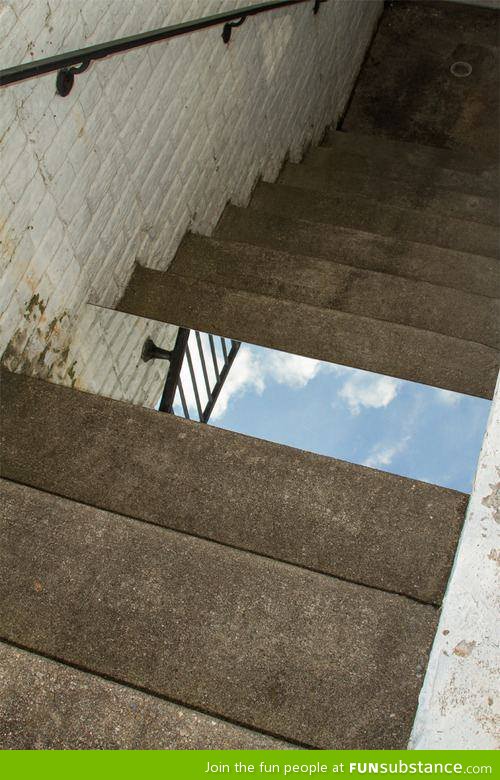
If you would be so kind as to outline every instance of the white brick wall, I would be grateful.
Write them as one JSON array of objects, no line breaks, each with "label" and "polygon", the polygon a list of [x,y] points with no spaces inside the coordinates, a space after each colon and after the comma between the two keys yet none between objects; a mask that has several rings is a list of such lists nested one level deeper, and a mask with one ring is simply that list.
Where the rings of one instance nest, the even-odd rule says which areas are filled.
[{"label": "white brick wall", "polygon": [[[314,17],[311,2],[251,18],[235,31],[229,47],[222,44],[220,28],[206,30],[93,63],[87,72],[77,77],[71,95],[64,99],[56,95],[53,74],[0,90],[1,181],[0,186],[1,233],[0,352],[9,368],[66,380],[76,326],[87,301],[112,307],[123,291],[136,261],[151,267],[166,269],[186,229],[209,234],[228,200],[244,206],[258,177],[274,180],[287,153],[298,161],[306,144],[318,142],[326,125],[336,120],[345,105],[383,5],[381,0],[328,0]],[[248,4],[248,0],[82,0],[14,0],[0,4],[0,68]]]},{"label": "white brick wall", "polygon": [[167,350],[173,349],[177,333],[177,327],[90,304],[86,304],[77,322],[67,360],[68,370],[62,380],[63,384],[118,400],[130,401],[153,409],[158,403],[164,386],[169,365],[168,361],[158,360],[143,361],[141,356],[144,343],[149,336],[157,346]]},{"label": "white brick wall", "polygon": [[443,602],[409,744],[409,750],[498,750],[500,709],[498,699],[499,660],[498,655],[498,621],[500,548],[498,542],[498,524],[500,516],[500,484],[498,479],[500,458],[500,374],[475,475],[474,485],[448,585]]}]

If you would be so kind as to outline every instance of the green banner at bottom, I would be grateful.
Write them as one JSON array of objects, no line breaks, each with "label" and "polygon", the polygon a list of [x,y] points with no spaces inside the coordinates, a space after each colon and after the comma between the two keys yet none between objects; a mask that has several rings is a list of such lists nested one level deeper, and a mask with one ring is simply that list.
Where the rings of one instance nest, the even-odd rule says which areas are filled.
[{"label": "green banner at bottom", "polygon": [[493,751],[385,751],[381,750],[369,751],[302,750],[284,751],[132,751],[0,751],[0,770],[3,777],[19,778],[25,776],[39,780],[82,777],[95,779],[101,777],[137,778],[147,775],[162,778],[191,778],[195,780],[224,777],[255,778],[350,778],[370,776],[434,776],[438,777],[476,775],[500,777],[500,764],[498,753]]}]

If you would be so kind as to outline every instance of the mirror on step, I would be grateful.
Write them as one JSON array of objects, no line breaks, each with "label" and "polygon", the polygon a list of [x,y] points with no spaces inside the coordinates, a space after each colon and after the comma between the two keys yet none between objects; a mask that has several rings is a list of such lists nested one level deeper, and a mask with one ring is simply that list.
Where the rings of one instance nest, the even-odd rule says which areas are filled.
[{"label": "mirror on step", "polygon": [[[237,432],[470,493],[490,406],[486,400],[350,367],[338,365],[188,329],[88,304],[73,342],[71,357],[71,385],[78,389],[192,419]],[[93,340],[89,348],[89,333]]]},{"label": "mirror on step", "polygon": [[165,386],[156,408],[226,429],[470,493],[490,406],[489,401],[396,378],[329,363],[196,331],[180,328],[171,358]]}]

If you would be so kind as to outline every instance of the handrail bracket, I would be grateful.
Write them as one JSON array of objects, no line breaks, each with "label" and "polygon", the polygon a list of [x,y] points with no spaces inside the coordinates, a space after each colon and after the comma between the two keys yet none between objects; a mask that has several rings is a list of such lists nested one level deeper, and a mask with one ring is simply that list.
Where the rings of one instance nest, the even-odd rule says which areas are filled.
[{"label": "handrail bracket", "polygon": [[71,91],[74,84],[75,75],[82,73],[87,70],[91,63],[90,58],[82,61],[81,65],[77,67],[65,68],[58,71],[56,79],[56,93],[62,97],[66,97]]},{"label": "handrail bracket", "polygon": [[222,38],[225,44],[228,44],[230,41],[233,28],[241,26],[245,21],[248,16],[244,15],[237,21],[233,22],[226,22],[223,27]]}]

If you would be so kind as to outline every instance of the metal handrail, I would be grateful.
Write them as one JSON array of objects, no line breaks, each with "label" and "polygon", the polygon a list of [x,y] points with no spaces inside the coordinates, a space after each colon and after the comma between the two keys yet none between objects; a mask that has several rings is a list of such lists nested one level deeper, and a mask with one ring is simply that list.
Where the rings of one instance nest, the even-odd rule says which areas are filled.
[{"label": "metal handrail", "polygon": [[172,413],[174,399],[179,381],[180,375],[189,337],[190,330],[183,327],[179,328],[175,344],[170,357],[169,367],[165,384],[159,406],[159,410],[167,413]]},{"label": "metal handrail", "polygon": [[[56,91],[61,96],[67,96],[73,87],[75,75],[86,71],[92,61],[103,59],[109,56],[178,36],[215,26],[223,25],[222,39],[227,45],[231,37],[232,28],[242,25],[246,18],[257,14],[307,2],[313,3],[313,13],[317,13],[323,0],[280,0],[273,2],[261,3],[244,7],[231,11],[197,19],[100,44],[11,67],[0,71],[0,86],[6,86],[52,72],[57,72]],[[79,64],[79,68],[71,67]]]}]

